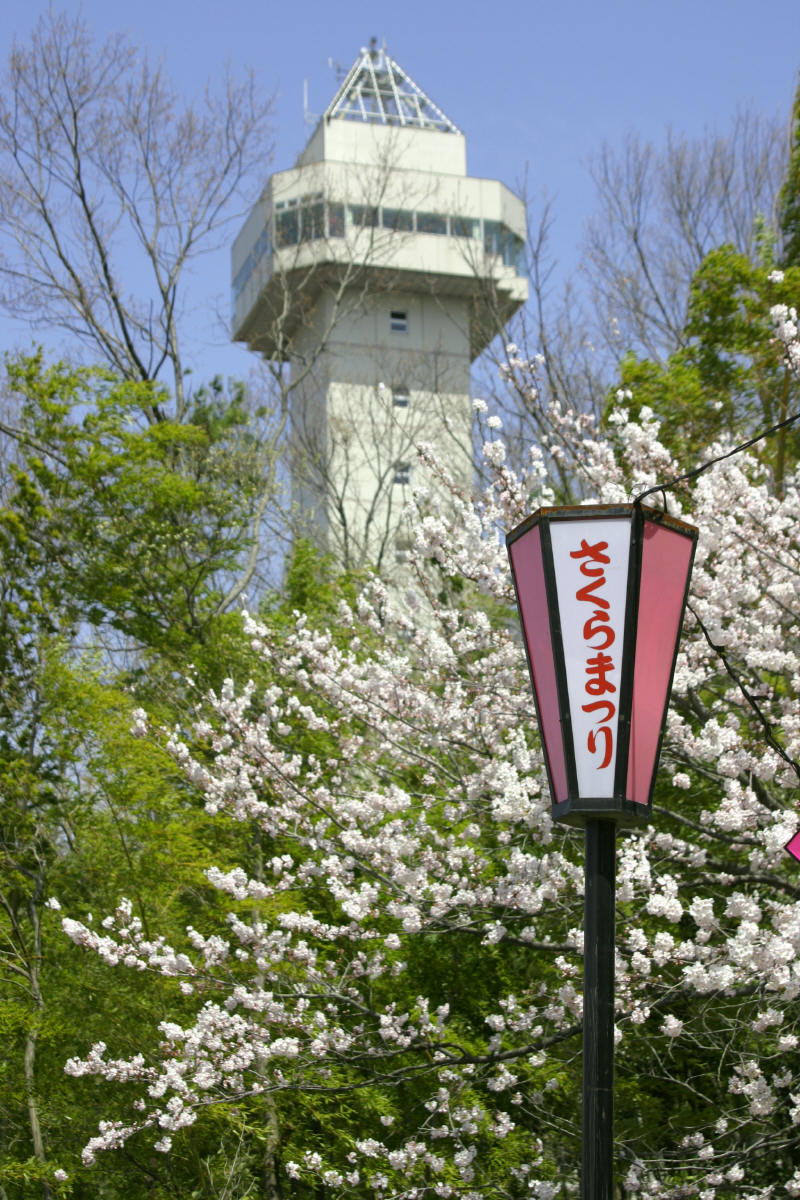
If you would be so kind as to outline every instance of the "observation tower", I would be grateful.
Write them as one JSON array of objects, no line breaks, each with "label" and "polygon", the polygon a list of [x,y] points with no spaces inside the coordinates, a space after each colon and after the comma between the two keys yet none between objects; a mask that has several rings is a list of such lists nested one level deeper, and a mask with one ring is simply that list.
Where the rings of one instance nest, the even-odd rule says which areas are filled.
[{"label": "observation tower", "polygon": [[388,576],[399,573],[408,545],[401,512],[414,482],[416,445],[427,442],[443,456],[456,483],[469,492],[473,477],[470,365],[528,297],[524,260],[526,220],[523,202],[501,182],[467,176],[465,136],[374,39],[346,75],[293,168],[273,174],[236,239],[232,251],[233,335],[268,361],[290,411],[292,496],[299,529],[350,567],[372,562]]}]

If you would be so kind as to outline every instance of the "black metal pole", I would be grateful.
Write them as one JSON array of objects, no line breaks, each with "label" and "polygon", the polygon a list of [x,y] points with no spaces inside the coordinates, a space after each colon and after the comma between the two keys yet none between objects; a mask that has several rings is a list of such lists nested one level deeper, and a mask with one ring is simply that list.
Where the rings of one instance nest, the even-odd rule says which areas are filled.
[{"label": "black metal pole", "polygon": [[616,828],[615,822],[589,819],[585,831],[585,931],[584,956],[583,1070],[582,1200],[613,1200],[614,1174],[613,1147],[614,1023]]}]

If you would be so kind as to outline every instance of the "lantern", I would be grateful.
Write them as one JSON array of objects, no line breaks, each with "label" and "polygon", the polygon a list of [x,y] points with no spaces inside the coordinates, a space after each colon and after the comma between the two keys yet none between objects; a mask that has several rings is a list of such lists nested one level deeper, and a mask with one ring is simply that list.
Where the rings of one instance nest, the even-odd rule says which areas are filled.
[{"label": "lantern", "polygon": [[508,534],[507,541],[556,820],[579,825],[596,818],[628,825],[649,819],[654,782],[698,529],[657,510],[635,504],[541,508]]},{"label": "lantern", "polygon": [[800,831],[797,831],[792,837],[786,845],[785,849],[796,859],[800,862]]}]

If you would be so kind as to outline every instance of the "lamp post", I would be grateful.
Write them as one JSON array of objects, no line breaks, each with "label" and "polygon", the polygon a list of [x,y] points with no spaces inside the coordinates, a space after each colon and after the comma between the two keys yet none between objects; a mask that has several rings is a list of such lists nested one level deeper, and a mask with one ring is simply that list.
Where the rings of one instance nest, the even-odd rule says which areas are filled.
[{"label": "lamp post", "polygon": [[506,536],[544,753],[555,820],[585,827],[582,1200],[613,1200],[613,1107],[615,856],[617,826],[645,823],[650,819],[653,788],[698,530],[660,511],[636,505],[540,508]]}]

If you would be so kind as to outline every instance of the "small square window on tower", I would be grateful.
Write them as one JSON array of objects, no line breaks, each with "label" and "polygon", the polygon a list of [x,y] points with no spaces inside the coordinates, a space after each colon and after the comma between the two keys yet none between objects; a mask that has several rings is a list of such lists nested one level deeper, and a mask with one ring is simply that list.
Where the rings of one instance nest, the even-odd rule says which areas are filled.
[{"label": "small square window on tower", "polygon": [[395,541],[395,562],[402,563],[408,561],[410,551],[413,544],[411,536],[406,532],[402,531],[397,534]]},{"label": "small square window on tower", "polygon": [[411,465],[407,463],[396,463],[394,467],[394,484],[405,485],[410,485]]},{"label": "small square window on tower", "polygon": [[408,333],[408,319],[406,310],[390,310],[390,331],[398,333]]},{"label": "small square window on tower", "polygon": [[392,399],[394,408],[409,408],[410,395],[407,387],[403,385],[392,388]]}]

